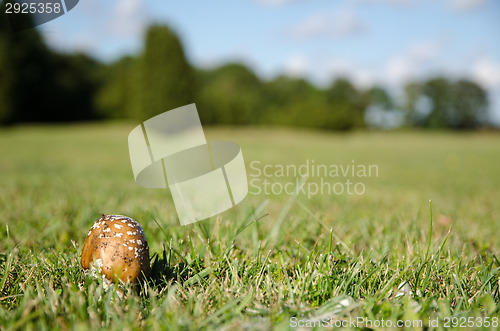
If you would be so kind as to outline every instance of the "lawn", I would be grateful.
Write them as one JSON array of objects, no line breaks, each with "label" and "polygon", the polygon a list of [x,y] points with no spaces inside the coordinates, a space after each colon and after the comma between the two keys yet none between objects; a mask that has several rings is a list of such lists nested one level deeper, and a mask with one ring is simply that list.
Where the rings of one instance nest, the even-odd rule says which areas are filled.
[{"label": "lawn", "polygon": [[[67,330],[132,329],[286,329],[298,326],[320,326],[352,322],[346,328],[380,326],[394,328],[400,320],[410,329],[445,329],[447,325],[494,328],[500,324],[500,133],[403,132],[359,132],[343,134],[285,129],[259,128],[207,128],[206,135],[209,140],[231,140],[242,146],[251,191],[240,205],[213,218],[188,226],[180,227],[170,193],[166,190],[141,188],[134,183],[128,154],[127,135],[134,125],[121,123],[14,127],[0,130],[0,329]],[[125,287],[126,297],[120,300],[114,290],[104,291],[102,283],[84,274],[80,267],[80,255],[88,230],[101,213],[129,215],[143,226],[154,262],[152,275],[140,296]],[[345,170],[349,166],[375,166],[377,170],[369,176],[324,174],[307,176],[279,173],[280,168],[297,169],[306,163]],[[358,193],[317,192],[318,187],[328,188],[347,181],[358,183]],[[274,191],[264,192],[264,179]],[[308,191],[294,191],[300,183]],[[279,192],[285,186],[295,192]]]}]

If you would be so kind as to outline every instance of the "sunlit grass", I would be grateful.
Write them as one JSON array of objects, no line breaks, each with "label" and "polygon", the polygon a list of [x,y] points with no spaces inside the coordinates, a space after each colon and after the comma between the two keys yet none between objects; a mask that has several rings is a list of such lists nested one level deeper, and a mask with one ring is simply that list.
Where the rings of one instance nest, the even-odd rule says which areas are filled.
[{"label": "sunlit grass", "polygon": [[[173,329],[178,326],[192,329],[207,328],[264,329],[290,327],[290,317],[305,319],[364,317],[375,319],[419,319],[426,323],[431,318],[482,316],[498,317],[500,313],[500,272],[498,230],[500,226],[500,135],[491,133],[364,132],[345,134],[277,129],[256,129],[210,128],[205,131],[208,140],[230,140],[242,146],[249,180],[253,173],[249,163],[256,160],[264,164],[303,164],[307,159],[323,164],[377,164],[380,176],[360,179],[367,187],[364,195],[315,195],[310,199],[302,195],[249,195],[240,205],[216,217],[190,226],[180,227],[169,191],[140,188],[134,183],[128,155],[127,136],[133,125],[109,124],[60,127],[22,127],[0,131],[0,211],[0,327],[7,329],[131,329],[140,328]],[[79,259],[87,231],[102,212],[125,214],[139,221],[143,227],[155,260],[152,278],[144,289],[147,295],[130,294],[123,300],[115,299],[113,291],[105,292],[99,282],[84,275],[80,268]],[[295,182],[295,178],[269,178],[275,183]],[[432,200],[433,223],[432,230],[429,200]]]}]

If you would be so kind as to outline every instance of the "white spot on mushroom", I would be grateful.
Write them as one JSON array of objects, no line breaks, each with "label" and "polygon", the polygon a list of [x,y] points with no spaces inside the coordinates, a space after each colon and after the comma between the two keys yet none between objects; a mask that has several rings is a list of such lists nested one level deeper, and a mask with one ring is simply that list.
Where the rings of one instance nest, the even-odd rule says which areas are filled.
[{"label": "white spot on mushroom", "polygon": [[132,243],[135,243],[135,239],[130,239],[131,244]]},{"label": "white spot on mushroom", "polygon": [[132,250],[134,248],[132,247],[128,247],[129,250]]},{"label": "white spot on mushroom", "polygon": [[99,234],[98,238],[99,236],[99,238],[103,238],[103,234],[101,234],[103,233]]},{"label": "white spot on mushroom", "polygon": [[139,239],[137,239],[137,243],[138,245],[142,245],[142,241]]},{"label": "white spot on mushroom", "polygon": [[118,229],[121,229],[123,226],[124,225],[114,224],[114,227]]},{"label": "white spot on mushroom", "polygon": [[105,229],[104,228],[103,232],[111,232],[111,229],[109,227]]},{"label": "white spot on mushroom", "polygon": [[101,224],[101,222],[97,222],[95,223],[94,223],[91,229],[93,230],[99,228]]},{"label": "white spot on mushroom", "polygon": [[116,237],[121,238],[123,235],[123,233],[114,233],[114,237]]}]

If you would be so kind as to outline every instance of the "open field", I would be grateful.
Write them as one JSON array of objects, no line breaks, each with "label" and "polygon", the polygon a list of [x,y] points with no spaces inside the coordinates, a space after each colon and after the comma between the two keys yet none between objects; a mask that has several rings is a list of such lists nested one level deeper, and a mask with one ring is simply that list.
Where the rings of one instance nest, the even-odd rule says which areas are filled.
[{"label": "open field", "polygon": [[[128,155],[127,136],[133,125],[119,124],[91,124],[53,127],[21,127],[0,130],[0,329],[105,329],[128,330],[144,328],[153,329],[287,329],[299,320],[312,322],[330,318],[342,320],[364,317],[373,321],[422,321],[424,328],[437,318],[443,330],[448,317],[457,317],[456,322],[477,326],[489,317],[490,328],[500,315],[500,135],[493,133],[399,132],[364,132],[344,134],[276,129],[242,129],[220,128],[206,129],[207,140],[232,140],[242,147],[249,180],[255,180],[246,199],[236,207],[214,218],[192,225],[180,227],[169,191],[144,189],[134,183]],[[143,225],[152,253],[158,254],[146,295],[129,295],[123,300],[113,299],[114,291],[103,292],[102,284],[82,273],[79,263],[82,246],[88,230],[101,213],[129,215]],[[300,165],[307,162],[325,165],[376,165],[379,175],[297,178],[311,189],[323,179],[329,183],[350,180],[364,184],[364,194],[273,194],[255,193],[263,179],[268,179],[276,189],[287,183],[296,183],[296,178],[256,175],[266,165],[275,170],[281,165]],[[432,227],[429,201],[432,200]]]}]

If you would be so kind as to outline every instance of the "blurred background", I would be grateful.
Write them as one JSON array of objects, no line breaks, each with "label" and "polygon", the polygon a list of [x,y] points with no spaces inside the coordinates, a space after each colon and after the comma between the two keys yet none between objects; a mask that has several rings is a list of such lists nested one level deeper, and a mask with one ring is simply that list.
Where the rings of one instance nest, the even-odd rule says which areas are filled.
[{"label": "blurred background", "polygon": [[500,3],[492,0],[353,0],[339,1],[315,0],[260,0],[201,2],[149,2],[138,0],[84,0],[68,13],[36,28],[15,33],[10,32],[4,0],[0,17],[0,124],[5,125],[26,122],[62,122],[130,119],[135,121],[142,120],[176,107],[195,102],[203,124],[296,126],[341,131],[363,128],[391,129],[405,127],[464,129],[497,128],[500,124]]},{"label": "blurred background", "polygon": [[[12,32],[12,18],[22,27],[33,25],[32,18],[5,15],[7,1],[0,2],[0,329],[78,329],[211,329],[271,329],[275,323],[287,323],[290,316],[344,316],[340,306],[352,317],[366,316],[374,320],[421,320],[497,316],[499,312],[500,139],[500,0],[231,0],[209,1],[83,0],[65,14],[35,28]],[[233,141],[242,147],[251,192],[237,207],[190,226],[180,226],[170,190],[141,188],[134,182],[126,137],[135,126],[154,115],[195,102],[208,140]],[[114,301],[81,272],[80,253],[89,229],[101,213],[129,215],[143,226],[152,255],[163,260],[156,295]],[[304,184],[363,184],[363,194],[319,192],[315,194],[279,192],[257,193],[251,180],[265,180],[279,188],[307,180],[296,175],[256,174],[266,166],[299,167],[307,162],[326,166],[377,165],[377,175],[341,174],[311,175]]]}]

